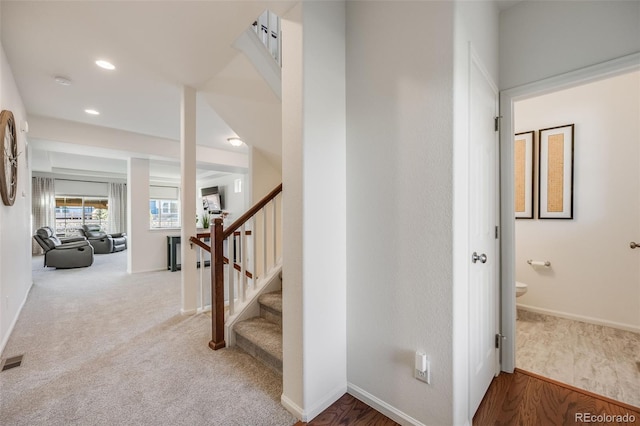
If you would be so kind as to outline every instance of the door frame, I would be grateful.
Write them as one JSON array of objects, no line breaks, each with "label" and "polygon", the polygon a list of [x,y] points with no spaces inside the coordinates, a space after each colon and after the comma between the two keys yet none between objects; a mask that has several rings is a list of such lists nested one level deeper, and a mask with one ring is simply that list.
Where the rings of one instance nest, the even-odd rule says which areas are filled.
[{"label": "door frame", "polygon": [[513,137],[514,131],[513,118],[514,102],[573,87],[640,69],[640,52],[615,59],[506,90],[500,91],[500,116],[502,116],[500,134],[500,176],[501,280],[501,303],[500,307],[501,333],[505,338],[501,347],[501,370],[512,374],[515,368],[516,336],[515,261],[515,226],[513,156]]}]

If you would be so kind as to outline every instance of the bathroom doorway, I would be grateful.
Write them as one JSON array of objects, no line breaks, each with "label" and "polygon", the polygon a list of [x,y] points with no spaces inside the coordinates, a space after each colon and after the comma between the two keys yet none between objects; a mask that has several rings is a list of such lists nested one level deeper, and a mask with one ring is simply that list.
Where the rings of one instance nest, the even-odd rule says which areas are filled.
[{"label": "bathroom doorway", "polygon": [[[503,333],[508,336],[509,308],[508,298],[512,297],[512,315],[516,315],[515,288],[504,291],[517,280],[528,284],[528,292],[517,300],[518,309],[512,341],[503,357],[508,365],[510,345],[513,351],[513,366],[634,405],[640,405],[640,373],[636,364],[640,346],[640,251],[631,249],[629,243],[640,237],[640,166],[640,140],[638,126],[640,114],[640,78],[636,65],[627,69],[618,69],[606,76],[594,75],[566,81],[554,90],[540,90],[511,98],[514,119],[508,134],[533,131],[537,156],[538,129],[574,124],[574,214],[571,220],[539,219],[537,204],[538,176],[533,179],[534,219],[511,219],[513,245],[502,252],[507,274],[503,268]],[[503,223],[503,246],[509,246],[509,224]],[[549,267],[528,265],[527,260],[549,262]],[[512,215],[514,208],[513,192],[509,200]],[[535,158],[533,170],[537,169],[539,162]]]}]

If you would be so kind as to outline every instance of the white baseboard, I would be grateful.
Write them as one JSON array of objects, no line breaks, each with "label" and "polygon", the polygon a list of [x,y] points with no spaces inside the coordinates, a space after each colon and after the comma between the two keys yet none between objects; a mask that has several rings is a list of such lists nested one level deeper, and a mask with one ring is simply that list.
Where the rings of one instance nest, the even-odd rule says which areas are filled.
[{"label": "white baseboard", "polygon": [[180,314],[184,316],[188,316],[197,314],[198,313],[198,309],[196,308],[194,309],[187,309],[189,310],[182,309],[180,310]]},{"label": "white baseboard", "polygon": [[573,320],[614,328],[637,333],[640,333],[640,327],[632,325],[585,316],[563,312],[542,308],[535,307],[518,303],[517,302],[516,307],[523,310],[540,314],[548,315]]},{"label": "white baseboard", "polygon": [[301,421],[306,422],[306,415],[303,409],[296,404],[283,394],[281,397],[281,404],[295,417]]},{"label": "white baseboard", "polygon": [[313,407],[306,411],[300,407],[283,394],[281,397],[281,402],[284,407],[297,418],[303,422],[309,422],[329,407],[347,392],[347,385],[342,385],[334,390],[327,393],[324,398],[321,398],[319,402]]},{"label": "white baseboard", "polygon": [[333,390],[329,392],[313,407],[307,411],[307,419],[303,421],[309,421],[313,419],[334,403],[346,393],[348,389],[346,384],[339,386]]},{"label": "white baseboard", "polygon": [[348,393],[375,409],[396,422],[404,426],[424,426],[424,424],[419,421],[369,393],[355,385],[348,382]]},{"label": "white baseboard", "polygon": [[11,335],[23,308],[27,300],[29,293],[33,286],[33,281],[29,286],[28,290],[27,290],[18,310],[9,327],[6,334],[0,343],[0,355],[2,354]]}]

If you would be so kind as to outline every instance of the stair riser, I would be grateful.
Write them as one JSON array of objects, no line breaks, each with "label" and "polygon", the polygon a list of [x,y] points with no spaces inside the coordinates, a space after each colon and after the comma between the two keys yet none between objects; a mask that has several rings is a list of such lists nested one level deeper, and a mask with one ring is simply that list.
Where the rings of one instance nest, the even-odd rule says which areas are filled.
[{"label": "stair riser", "polygon": [[236,345],[255,358],[259,360],[263,363],[269,368],[278,374],[282,374],[282,361],[278,359],[271,355],[242,336],[238,334],[236,336]]},{"label": "stair riser", "polygon": [[282,326],[282,313],[263,305],[261,305],[260,308],[260,316],[265,319],[271,322],[279,325]]}]

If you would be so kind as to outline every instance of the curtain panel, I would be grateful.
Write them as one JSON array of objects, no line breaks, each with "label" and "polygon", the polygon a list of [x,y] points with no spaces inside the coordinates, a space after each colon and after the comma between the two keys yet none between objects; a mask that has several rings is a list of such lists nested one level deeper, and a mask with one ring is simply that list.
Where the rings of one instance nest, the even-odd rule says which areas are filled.
[{"label": "curtain panel", "polygon": [[[50,226],[55,231],[56,226],[55,219],[55,182],[53,178],[43,177],[32,177],[32,206],[33,226],[32,233],[35,234],[36,230],[44,226]],[[32,254],[44,254],[43,250],[35,240],[32,240]]]},{"label": "curtain panel", "polygon": [[126,184],[116,183],[109,183],[108,204],[109,214],[108,218],[109,232],[114,233],[123,232],[127,232],[127,193]]}]

